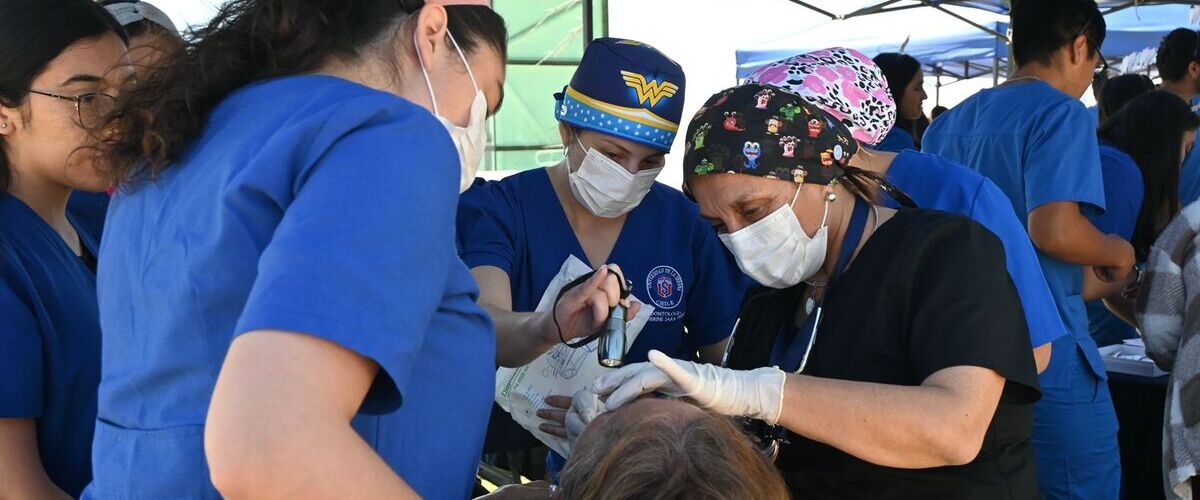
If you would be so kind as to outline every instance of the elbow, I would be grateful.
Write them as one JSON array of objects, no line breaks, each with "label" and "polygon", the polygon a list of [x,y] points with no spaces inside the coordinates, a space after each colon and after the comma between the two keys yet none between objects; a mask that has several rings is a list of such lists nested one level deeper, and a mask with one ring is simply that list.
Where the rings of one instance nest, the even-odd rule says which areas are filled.
[{"label": "elbow", "polygon": [[1051,227],[1047,228],[1040,225],[1029,224],[1029,233],[1030,239],[1036,249],[1048,255],[1052,256],[1061,255],[1070,244],[1063,232]]},{"label": "elbow", "polygon": [[985,435],[991,419],[986,420],[965,416],[953,421],[949,419],[943,419],[940,423],[934,424],[927,441],[928,445],[930,463],[923,467],[959,466],[968,464],[975,460],[981,451]]},{"label": "elbow", "polygon": [[215,418],[211,413],[204,434],[204,447],[211,482],[223,498],[231,499],[257,497],[275,491],[269,485],[274,471],[287,470],[284,457],[288,456],[283,440],[275,438],[270,430],[251,421]]},{"label": "elbow", "polygon": [[957,443],[946,449],[943,457],[946,466],[960,466],[968,464],[974,461],[980,452],[982,445],[982,439],[976,440],[978,441]]},{"label": "elbow", "polygon": [[944,440],[938,448],[937,457],[941,466],[961,466],[971,463],[976,459],[982,448],[983,438],[987,428],[980,432],[967,431],[962,434],[951,436]]},{"label": "elbow", "polygon": [[254,489],[252,482],[255,475],[248,466],[253,461],[248,458],[255,452],[243,440],[235,437],[238,431],[225,426],[210,423],[205,429],[204,440],[205,453],[211,481],[223,498],[244,498]]}]

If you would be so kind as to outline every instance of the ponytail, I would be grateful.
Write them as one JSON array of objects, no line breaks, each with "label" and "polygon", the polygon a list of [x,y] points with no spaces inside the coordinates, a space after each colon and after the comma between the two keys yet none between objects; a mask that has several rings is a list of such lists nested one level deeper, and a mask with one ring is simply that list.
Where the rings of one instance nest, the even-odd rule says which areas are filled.
[{"label": "ponytail", "polygon": [[856,167],[845,166],[842,182],[851,193],[877,206],[882,200],[880,194],[886,194],[903,207],[910,208],[917,208],[917,206],[909,196],[879,174]]}]

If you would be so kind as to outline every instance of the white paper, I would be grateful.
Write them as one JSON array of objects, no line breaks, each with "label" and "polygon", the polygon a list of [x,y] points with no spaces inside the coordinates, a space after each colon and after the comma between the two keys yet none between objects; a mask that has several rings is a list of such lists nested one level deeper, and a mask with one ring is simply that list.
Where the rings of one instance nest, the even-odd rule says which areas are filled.
[{"label": "white paper", "polygon": [[[564,456],[569,456],[568,440],[542,432],[537,426],[545,422],[535,414],[538,410],[548,408],[543,399],[549,396],[558,395],[571,397],[579,390],[588,386],[599,376],[613,369],[599,365],[596,352],[599,342],[594,341],[583,347],[574,349],[560,343],[527,365],[517,368],[499,368],[496,375],[495,400],[503,409],[511,414],[516,422],[553,450]],[[562,288],[575,279],[594,270],[572,255],[562,265],[559,272],[544,292],[536,311],[541,312],[549,311]],[[626,326],[627,345],[632,345],[654,311],[654,307],[643,303],[639,312]]]}]

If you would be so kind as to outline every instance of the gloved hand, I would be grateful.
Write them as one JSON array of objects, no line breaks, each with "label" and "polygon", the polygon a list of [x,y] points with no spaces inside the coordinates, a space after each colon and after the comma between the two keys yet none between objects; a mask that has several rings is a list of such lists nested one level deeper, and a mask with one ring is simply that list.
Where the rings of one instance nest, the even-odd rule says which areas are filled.
[{"label": "gloved hand", "polygon": [[601,396],[607,396],[606,411],[612,411],[644,394],[657,391],[671,396],[687,398],[699,406],[727,416],[747,416],[762,420],[773,425],[777,423],[782,409],[783,389],[787,374],[777,368],[761,368],[750,371],[731,370],[708,364],[700,364],[672,359],[655,349],[649,353],[649,363],[639,363],[626,366],[597,378],[591,390]]},{"label": "gloved hand", "polygon": [[586,389],[581,389],[573,396],[571,404],[565,416],[565,426],[567,430],[569,444],[572,450],[577,439],[591,421],[605,411],[605,405],[596,394]]}]

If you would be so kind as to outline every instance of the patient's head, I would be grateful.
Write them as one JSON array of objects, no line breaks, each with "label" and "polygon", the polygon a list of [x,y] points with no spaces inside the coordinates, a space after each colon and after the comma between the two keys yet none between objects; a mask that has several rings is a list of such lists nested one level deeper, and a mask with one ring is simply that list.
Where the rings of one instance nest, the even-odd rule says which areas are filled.
[{"label": "patient's head", "polygon": [[576,443],[561,479],[562,498],[571,499],[720,499],[735,498],[758,499],[786,499],[788,495],[785,485],[772,464],[752,447],[745,435],[727,419],[678,400],[645,398],[600,416],[591,422]]}]

